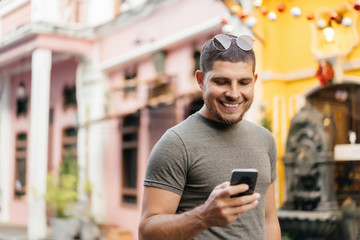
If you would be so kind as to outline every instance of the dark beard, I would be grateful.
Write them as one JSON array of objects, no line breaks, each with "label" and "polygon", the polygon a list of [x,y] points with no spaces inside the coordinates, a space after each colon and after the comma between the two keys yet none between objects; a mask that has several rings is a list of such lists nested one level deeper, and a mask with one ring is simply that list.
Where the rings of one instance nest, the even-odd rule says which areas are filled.
[{"label": "dark beard", "polygon": [[215,116],[218,121],[227,125],[233,125],[239,122],[243,119],[243,117],[246,112],[237,119],[233,120],[224,119],[219,113],[213,110],[210,106],[210,103],[209,105],[205,99],[205,105],[208,111],[209,111]]}]

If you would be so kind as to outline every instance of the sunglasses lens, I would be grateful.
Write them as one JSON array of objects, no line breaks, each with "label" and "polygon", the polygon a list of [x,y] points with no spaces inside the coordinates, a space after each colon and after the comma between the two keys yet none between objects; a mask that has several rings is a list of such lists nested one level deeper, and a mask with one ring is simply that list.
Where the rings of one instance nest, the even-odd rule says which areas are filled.
[{"label": "sunglasses lens", "polygon": [[242,50],[247,51],[251,50],[253,47],[254,41],[255,40],[251,38],[251,37],[243,35],[243,36],[238,37],[237,40],[237,44]]},{"label": "sunglasses lens", "polygon": [[215,36],[213,40],[213,43],[215,47],[216,48],[220,51],[224,51],[228,49],[230,47],[231,43],[231,42],[230,38],[225,35],[221,34],[216,36]]}]

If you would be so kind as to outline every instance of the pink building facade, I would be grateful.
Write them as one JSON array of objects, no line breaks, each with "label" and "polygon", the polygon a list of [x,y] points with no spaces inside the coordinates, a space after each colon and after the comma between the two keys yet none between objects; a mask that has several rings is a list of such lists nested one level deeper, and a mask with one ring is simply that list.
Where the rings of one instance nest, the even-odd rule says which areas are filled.
[{"label": "pink building facade", "polygon": [[[50,0],[45,2],[38,0],[2,0],[0,4],[1,35],[0,42],[0,222],[28,225],[28,236],[34,239],[43,237],[46,232],[46,205],[43,197],[46,187],[46,173],[56,172],[67,149],[76,149],[76,159],[79,166],[80,186],[88,178],[92,186],[91,201],[91,214],[98,223],[113,224],[130,231],[136,240],[140,216],[144,175],[149,152],[165,130],[181,121],[201,106],[201,94],[194,78],[194,74],[201,47],[205,40],[222,31],[222,18],[228,16],[228,11],[221,1],[201,0],[134,1],[123,7],[113,0],[74,1]],[[88,200],[83,190],[79,187],[80,203]]]}]

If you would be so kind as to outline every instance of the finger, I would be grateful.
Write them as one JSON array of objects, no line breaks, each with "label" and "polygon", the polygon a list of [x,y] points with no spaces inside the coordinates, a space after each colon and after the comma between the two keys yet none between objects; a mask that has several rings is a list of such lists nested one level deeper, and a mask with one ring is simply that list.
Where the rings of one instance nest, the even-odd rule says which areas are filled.
[{"label": "finger", "polygon": [[253,203],[254,202],[259,200],[260,198],[260,194],[258,193],[254,193],[254,194],[242,196],[240,197],[231,198],[231,201],[228,202],[229,206],[233,208]]},{"label": "finger", "polygon": [[226,186],[224,183],[223,188],[216,189],[222,191],[218,191],[218,196],[222,198],[229,198],[233,195],[239,193],[244,192],[249,189],[248,185],[244,184],[235,185],[233,186],[227,185],[227,187],[224,186]]},{"label": "finger", "polygon": [[213,189],[215,190],[224,189],[230,186],[230,182],[229,181],[225,181],[227,182],[224,182],[218,185]]},{"label": "finger", "polygon": [[237,185],[234,185],[229,188],[229,192],[230,196],[245,192],[246,191],[250,188],[249,187],[247,184],[241,184]]},{"label": "finger", "polygon": [[259,201],[257,200],[254,201],[237,207],[229,208],[230,213],[237,216],[241,216],[242,215],[246,212],[254,208],[258,205]]}]

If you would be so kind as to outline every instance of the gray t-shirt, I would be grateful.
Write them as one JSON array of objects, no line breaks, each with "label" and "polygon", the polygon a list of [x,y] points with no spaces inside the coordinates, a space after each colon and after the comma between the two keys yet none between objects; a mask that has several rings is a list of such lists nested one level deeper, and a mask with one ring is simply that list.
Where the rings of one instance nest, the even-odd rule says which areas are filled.
[{"label": "gray t-shirt", "polygon": [[270,184],[276,180],[276,150],[274,138],[269,131],[244,119],[237,124],[230,126],[206,118],[197,112],[181,123],[173,127],[166,132],[154,147],[150,155],[145,178],[144,186],[158,187],[181,195],[181,199],[176,213],[180,213],[190,210],[206,201],[214,187],[225,181],[230,181],[232,168],[255,168],[259,170],[256,192],[261,193],[261,198],[257,207],[247,212],[234,222],[226,227],[213,227],[206,230],[194,239],[260,239],[266,239],[264,222],[265,216],[265,193]]}]

